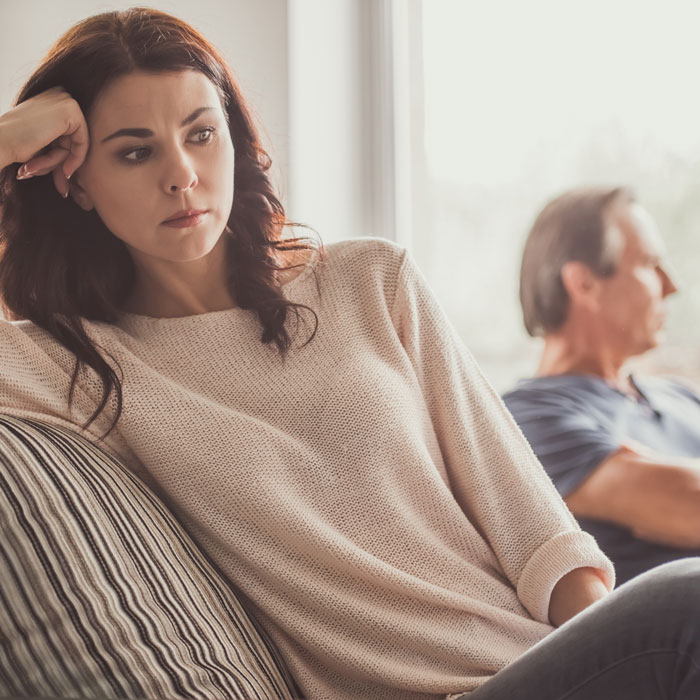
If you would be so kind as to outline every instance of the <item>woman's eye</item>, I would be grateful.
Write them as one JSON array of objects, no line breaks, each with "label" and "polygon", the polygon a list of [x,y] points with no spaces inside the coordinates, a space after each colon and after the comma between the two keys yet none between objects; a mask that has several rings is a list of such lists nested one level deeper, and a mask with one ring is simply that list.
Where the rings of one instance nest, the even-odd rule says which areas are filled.
[{"label": "woman's eye", "polygon": [[122,158],[127,161],[131,163],[137,163],[142,161],[146,159],[150,153],[150,149],[146,147],[138,147],[140,148],[131,149],[122,153]]},{"label": "woman's eye", "polygon": [[[121,153],[121,158],[131,164],[141,163],[151,156],[152,148],[144,146],[126,150]],[[196,144],[201,145],[205,145],[209,143],[214,139],[216,127],[206,127],[196,131],[191,140]]]},{"label": "woman's eye", "polygon": [[214,133],[217,130],[213,127],[205,127],[195,133],[194,139],[196,143],[202,143],[202,144],[210,142],[213,139]]}]

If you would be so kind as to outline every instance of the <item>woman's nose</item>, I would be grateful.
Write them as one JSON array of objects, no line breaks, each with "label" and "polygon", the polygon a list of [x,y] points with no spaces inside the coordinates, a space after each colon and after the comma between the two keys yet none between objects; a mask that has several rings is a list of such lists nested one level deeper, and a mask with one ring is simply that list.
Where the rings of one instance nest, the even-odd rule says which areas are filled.
[{"label": "woman's nose", "polygon": [[171,157],[165,165],[164,183],[166,190],[171,194],[192,189],[198,185],[198,177],[189,156],[184,152],[180,151]]}]

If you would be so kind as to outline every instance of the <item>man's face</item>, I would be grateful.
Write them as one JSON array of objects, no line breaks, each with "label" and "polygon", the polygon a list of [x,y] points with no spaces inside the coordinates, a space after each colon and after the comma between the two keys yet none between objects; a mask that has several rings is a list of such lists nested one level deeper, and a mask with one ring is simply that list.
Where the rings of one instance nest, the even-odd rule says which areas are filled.
[{"label": "man's face", "polygon": [[641,205],[634,203],[622,205],[610,214],[611,235],[619,235],[622,243],[622,252],[614,275],[601,281],[599,320],[608,346],[621,356],[628,357],[642,353],[656,346],[663,338],[663,329],[666,316],[665,298],[675,292],[676,287],[663,265],[665,247],[653,219]]}]

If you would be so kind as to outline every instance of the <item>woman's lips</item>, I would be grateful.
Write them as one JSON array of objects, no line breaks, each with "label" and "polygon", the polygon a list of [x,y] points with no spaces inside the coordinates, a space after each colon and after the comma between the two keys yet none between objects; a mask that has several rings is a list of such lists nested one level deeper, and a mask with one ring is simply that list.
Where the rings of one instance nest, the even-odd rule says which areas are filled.
[{"label": "woman's lips", "polygon": [[195,226],[201,223],[208,213],[208,211],[199,211],[176,218],[172,218],[162,222],[165,226],[177,228],[183,228]]}]

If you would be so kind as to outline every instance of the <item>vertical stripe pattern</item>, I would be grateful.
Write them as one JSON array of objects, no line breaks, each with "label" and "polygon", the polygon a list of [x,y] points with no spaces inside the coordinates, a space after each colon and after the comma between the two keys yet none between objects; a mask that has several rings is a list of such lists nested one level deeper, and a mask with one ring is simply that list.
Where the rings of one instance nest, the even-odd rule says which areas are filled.
[{"label": "vertical stripe pattern", "polygon": [[159,500],[137,477],[99,448],[71,431],[38,421],[0,416],[0,697],[189,698],[195,700],[269,700],[300,697],[279,656],[232,591]]}]

